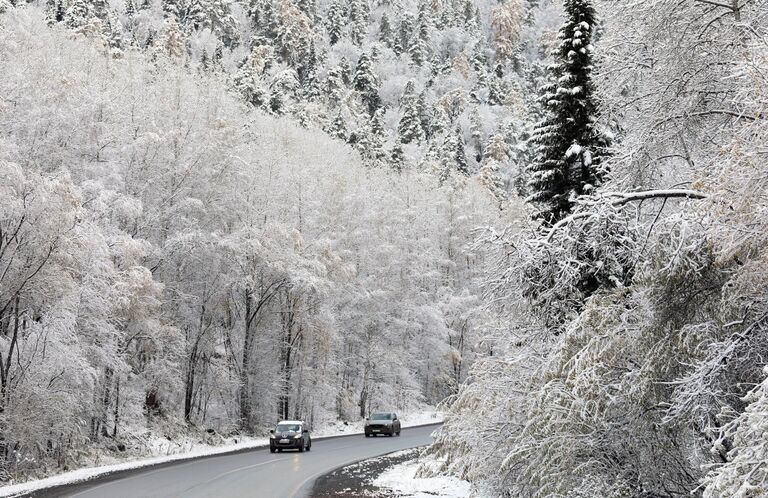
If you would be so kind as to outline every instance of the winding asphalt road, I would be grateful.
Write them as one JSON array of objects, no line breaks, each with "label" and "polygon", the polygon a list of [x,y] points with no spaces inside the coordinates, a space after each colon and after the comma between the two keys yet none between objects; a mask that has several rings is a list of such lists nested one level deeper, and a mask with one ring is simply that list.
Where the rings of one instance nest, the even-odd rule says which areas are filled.
[{"label": "winding asphalt road", "polygon": [[431,435],[437,425],[401,429],[401,435],[392,437],[384,436],[365,438],[362,434],[324,439],[313,439],[311,452],[300,453],[291,451],[272,454],[265,448],[242,453],[210,457],[142,470],[120,477],[93,481],[73,486],[51,490],[35,496],[47,496],[89,498],[211,497],[222,498],[301,498],[308,497],[315,479],[341,466],[395,451],[431,444]]}]

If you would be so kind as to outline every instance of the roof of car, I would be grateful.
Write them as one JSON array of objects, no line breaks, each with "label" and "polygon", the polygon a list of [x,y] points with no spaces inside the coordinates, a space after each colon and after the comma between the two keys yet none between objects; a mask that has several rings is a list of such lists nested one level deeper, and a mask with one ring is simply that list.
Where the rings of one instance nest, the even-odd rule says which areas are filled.
[{"label": "roof of car", "polygon": [[278,424],[304,424],[304,422],[303,421],[295,420],[281,420],[283,421],[279,421]]}]

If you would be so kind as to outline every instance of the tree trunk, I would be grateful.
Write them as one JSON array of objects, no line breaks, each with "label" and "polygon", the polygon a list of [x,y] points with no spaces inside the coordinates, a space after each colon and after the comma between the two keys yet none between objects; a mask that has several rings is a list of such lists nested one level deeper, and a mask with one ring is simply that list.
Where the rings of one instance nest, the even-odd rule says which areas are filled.
[{"label": "tree trunk", "polygon": [[108,423],[109,408],[111,404],[111,387],[114,371],[111,367],[105,367],[104,378],[104,386],[103,395],[101,401],[101,413],[98,425],[98,431],[93,435],[97,437],[100,435],[104,436],[108,436],[107,421]]},{"label": "tree trunk", "polygon": [[10,399],[10,371],[12,364],[12,357],[17,346],[20,324],[19,316],[20,300],[18,292],[14,298],[13,311],[13,328],[7,357],[4,362],[0,352],[0,413],[2,413]]},{"label": "tree trunk", "polygon": [[116,380],[115,393],[115,402],[113,415],[114,417],[114,424],[112,433],[112,437],[116,439],[118,429],[119,421],[119,413],[120,391],[120,380],[119,375]]},{"label": "tree trunk", "polygon": [[240,376],[239,405],[240,403],[240,424],[242,429],[246,430],[250,430],[250,420],[251,412],[250,393],[249,374],[251,345],[253,332],[252,330],[251,309],[251,297],[252,291],[249,289],[245,289],[245,306],[246,310],[245,317],[245,332],[241,363]]},{"label": "tree trunk", "polygon": [[187,362],[187,370],[185,378],[185,393],[184,416],[186,423],[190,422],[195,394],[195,380],[197,372],[197,368],[200,355],[200,344],[208,329],[205,325],[206,305],[202,304],[200,310],[200,315],[198,327],[192,348],[191,348]]}]

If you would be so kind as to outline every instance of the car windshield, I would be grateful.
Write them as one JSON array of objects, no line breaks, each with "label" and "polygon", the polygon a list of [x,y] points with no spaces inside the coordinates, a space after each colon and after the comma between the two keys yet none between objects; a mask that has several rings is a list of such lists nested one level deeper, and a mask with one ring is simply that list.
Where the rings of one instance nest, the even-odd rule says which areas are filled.
[{"label": "car windshield", "polygon": [[388,413],[375,413],[371,415],[370,419],[373,420],[391,420],[392,418],[392,414]]},{"label": "car windshield", "polygon": [[299,424],[278,424],[276,430],[276,432],[298,432],[302,429],[301,428]]}]

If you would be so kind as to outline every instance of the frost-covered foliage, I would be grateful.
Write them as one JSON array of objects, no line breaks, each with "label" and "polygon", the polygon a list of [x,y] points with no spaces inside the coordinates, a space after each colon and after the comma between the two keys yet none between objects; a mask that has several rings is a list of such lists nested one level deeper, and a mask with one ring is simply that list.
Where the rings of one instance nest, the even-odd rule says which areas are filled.
[{"label": "frost-covered foliage", "polygon": [[[733,447],[727,454],[728,462],[707,475],[704,497],[711,498],[726,496],[744,498],[765,495],[768,491],[768,471],[766,467],[768,460],[768,379],[757,386],[744,397],[743,401],[749,404],[742,414],[727,424],[722,432],[723,442],[727,441]],[[724,451],[723,445],[719,444],[715,446],[715,451]],[[764,373],[768,376],[768,367],[764,367]]]},{"label": "frost-covered foliage", "polygon": [[[610,1],[600,4],[605,23],[596,51],[596,79],[606,115],[620,124],[621,139],[607,164],[611,179],[594,194],[577,200],[573,214],[547,230],[530,230],[526,236],[491,233],[487,238],[497,249],[498,271],[489,281],[490,305],[505,307],[509,329],[499,335],[515,346],[477,363],[452,406],[452,414],[432,451],[445,459],[447,470],[475,478],[476,485],[506,496],[545,496],[592,497],[761,496],[766,493],[765,370],[768,353],[768,217],[768,172],[765,168],[768,118],[765,113],[768,9],[766,3],[679,2],[662,0],[643,2]],[[489,433],[501,449],[489,449],[485,439]],[[478,395],[503,388],[505,396]]]},{"label": "frost-covered foliage", "polygon": [[[37,0],[46,5],[49,23],[60,23],[107,46],[116,58],[133,51],[168,54],[183,64],[227,81],[249,104],[273,115],[286,116],[305,127],[322,129],[331,136],[346,141],[362,152],[365,164],[399,170],[419,168],[439,175],[460,173],[476,176],[481,170],[483,143],[493,134],[502,134],[511,145],[518,141],[525,117],[522,110],[528,90],[536,87],[541,54],[534,40],[549,33],[548,21],[559,13],[549,7],[553,0],[405,0],[391,1],[351,0]],[[519,166],[506,160],[497,171],[487,168],[482,172],[492,189],[518,174]],[[413,107],[400,100],[410,81],[419,101],[418,128],[414,128]],[[462,165],[451,150],[456,140],[466,149],[475,149]],[[380,126],[371,126],[371,120],[379,113]],[[431,168],[435,161],[448,167]],[[407,132],[399,125],[405,119]],[[342,122],[346,132],[338,131]]]},{"label": "frost-covered foliage", "polygon": [[127,50],[121,56],[59,24],[49,27],[36,7],[17,7],[0,17],[0,306],[0,458],[3,481],[79,466],[102,452],[140,454],[151,437],[173,437],[183,431],[260,432],[279,417],[304,418],[316,426],[338,419],[353,420],[375,408],[402,409],[434,404],[457,390],[474,359],[488,351],[477,339],[494,315],[479,308],[478,280],[486,263],[483,250],[467,251],[475,227],[499,218],[498,201],[474,180],[452,179],[439,188],[433,177],[413,170],[365,169],[358,154],[346,144],[250,108],[228,90],[223,78],[179,65],[174,20],[157,35],[167,48],[147,54]]}]

